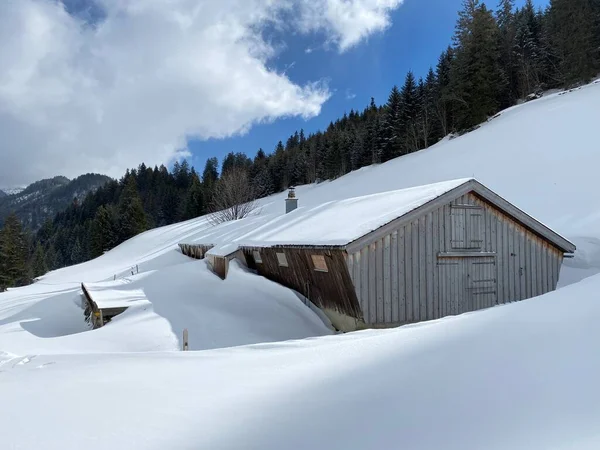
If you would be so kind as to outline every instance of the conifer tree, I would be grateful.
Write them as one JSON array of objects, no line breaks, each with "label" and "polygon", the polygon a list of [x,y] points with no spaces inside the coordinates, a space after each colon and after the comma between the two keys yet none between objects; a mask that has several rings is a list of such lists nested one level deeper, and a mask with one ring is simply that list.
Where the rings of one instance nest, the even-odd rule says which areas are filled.
[{"label": "conifer tree", "polygon": [[468,41],[469,37],[472,33],[473,24],[476,11],[480,6],[479,0],[462,0],[462,7],[458,14],[457,24],[453,38],[455,48],[456,47],[460,47],[464,45],[464,43]]},{"label": "conifer tree", "polygon": [[179,169],[176,171],[174,168],[173,174],[175,181],[176,186],[181,189],[187,189],[191,182],[190,175],[190,166],[187,160],[183,160],[179,165]]},{"label": "conifer tree", "polygon": [[95,258],[103,254],[114,247],[117,243],[117,236],[114,216],[110,209],[102,205],[98,209],[93,220],[91,234],[91,257]]},{"label": "conifer tree", "polygon": [[453,87],[453,93],[459,101],[457,112],[458,125],[459,129],[468,129],[483,122],[490,116],[497,112],[500,104],[501,94],[505,90],[506,76],[501,66],[498,25],[494,17],[484,4],[479,5],[476,0],[467,0],[457,26],[457,33],[458,45],[456,49],[457,57],[451,75]]},{"label": "conifer tree", "polygon": [[449,47],[440,56],[436,70],[436,89],[435,110],[442,136],[446,136],[452,132],[457,130],[455,128],[454,111],[453,106],[457,98],[454,94],[452,88],[453,87],[451,75],[454,62],[455,54],[453,47]]},{"label": "conifer tree", "polygon": [[55,249],[54,243],[51,242],[45,252],[45,261],[46,267],[50,270],[52,270],[61,267],[59,262],[57,253]]},{"label": "conifer tree", "polygon": [[271,163],[271,175],[273,179],[273,184],[276,190],[279,191],[285,190],[288,186],[288,183],[286,171],[286,153],[282,141],[279,141],[272,156]]},{"label": "conifer tree", "polygon": [[23,231],[21,223],[14,213],[8,216],[0,233],[0,289],[5,289],[10,287],[26,285],[29,281],[27,259],[28,261],[28,248],[25,234]]},{"label": "conifer tree", "polygon": [[550,29],[550,38],[558,59],[562,78],[567,85],[580,81],[588,82],[598,73],[600,62],[600,3],[596,0],[551,0],[548,13]]},{"label": "conifer tree", "polygon": [[439,134],[439,127],[435,126],[434,114],[435,106],[435,86],[436,84],[435,75],[432,69],[430,69],[426,80],[419,79],[417,91],[417,101],[418,101],[416,118],[417,118],[415,126],[418,134],[419,148],[426,148],[433,144]]},{"label": "conifer tree", "polygon": [[516,31],[513,49],[513,54],[515,57],[517,87],[519,96],[523,98],[535,91],[544,87],[544,81],[547,77],[547,69],[548,56],[543,41],[542,24],[539,17],[536,13],[533,4],[531,0],[527,0],[525,6],[516,13]]},{"label": "conifer tree", "polygon": [[405,78],[405,82],[401,90],[401,106],[399,120],[399,127],[402,143],[403,155],[419,150],[419,135],[417,122],[418,120],[418,100],[417,83],[413,72],[409,71]]},{"label": "conifer tree", "polygon": [[45,275],[48,271],[48,266],[46,260],[46,256],[43,249],[42,245],[38,242],[35,247],[34,253],[33,253],[31,265],[32,277],[35,278]]},{"label": "conifer tree", "polygon": [[365,149],[363,154],[366,160],[361,161],[361,167],[371,164],[378,164],[382,162],[383,143],[382,138],[382,120],[375,102],[374,98],[371,98],[370,104],[365,114],[366,126],[364,140]]},{"label": "conifer tree", "polygon": [[365,146],[363,140],[363,132],[356,131],[354,138],[353,143],[350,149],[350,155],[351,169],[356,170],[363,166],[361,165],[365,159]]},{"label": "conifer tree", "polygon": [[215,186],[218,180],[219,175],[218,172],[218,159],[214,157],[207,160],[203,171],[202,178],[202,187],[204,198],[204,204],[208,205],[212,202],[212,198],[214,193]]},{"label": "conifer tree", "polygon": [[147,230],[147,219],[136,185],[135,178],[130,176],[126,181],[119,202],[119,227],[118,231],[121,243]]},{"label": "conifer tree", "polygon": [[423,128],[429,130],[429,136],[424,137],[424,147],[426,148],[436,143],[445,136],[438,118],[437,111],[437,106],[440,96],[438,80],[433,68],[430,68],[425,81],[425,97],[422,104],[423,114]]},{"label": "conifer tree", "polygon": [[383,159],[388,160],[400,156],[402,151],[401,128],[400,123],[402,103],[402,97],[400,91],[397,86],[393,86],[384,109],[384,117],[382,125],[382,129]]},{"label": "conifer tree", "polygon": [[517,87],[517,72],[514,51],[517,28],[515,16],[515,4],[514,0],[500,0],[499,6],[495,16],[498,24],[500,40],[500,63],[505,72],[507,81],[504,92],[501,92],[500,103],[500,108],[505,108],[514,104],[518,96]]},{"label": "conifer tree", "polygon": [[186,220],[198,217],[203,214],[204,210],[202,186],[198,176],[194,173],[192,176],[192,182],[183,204],[182,220]]},{"label": "conifer tree", "polygon": [[76,238],[71,249],[70,259],[70,263],[73,264],[78,264],[84,261],[84,254],[79,238]]},{"label": "conifer tree", "polygon": [[[258,151],[253,161],[252,166],[249,171],[249,175],[250,181],[255,191],[260,197],[272,194],[274,192],[274,188],[269,170],[269,161],[265,153],[261,147]],[[314,181],[314,179],[310,181]]]}]

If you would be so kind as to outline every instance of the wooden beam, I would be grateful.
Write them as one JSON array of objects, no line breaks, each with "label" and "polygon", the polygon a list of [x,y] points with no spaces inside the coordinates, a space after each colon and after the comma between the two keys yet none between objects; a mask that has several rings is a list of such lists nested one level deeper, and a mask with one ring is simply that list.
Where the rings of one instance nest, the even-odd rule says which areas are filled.
[{"label": "wooden beam", "polygon": [[437,258],[455,258],[476,257],[492,257],[496,256],[496,252],[477,252],[460,251],[456,252],[441,252],[437,254]]}]

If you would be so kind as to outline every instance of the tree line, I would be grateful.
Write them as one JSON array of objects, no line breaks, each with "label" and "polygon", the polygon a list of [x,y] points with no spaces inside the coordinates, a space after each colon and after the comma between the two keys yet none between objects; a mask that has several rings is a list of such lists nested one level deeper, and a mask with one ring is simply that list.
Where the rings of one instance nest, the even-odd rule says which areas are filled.
[{"label": "tree line", "polygon": [[144,230],[193,218],[224,208],[233,201],[244,202],[285,190],[290,186],[334,179],[364,166],[381,163],[428,147],[445,137],[469,131],[518,101],[535,98],[547,89],[570,87],[591,81],[600,72],[600,0],[552,0],[546,9],[536,9],[530,0],[522,8],[515,8],[514,0],[501,0],[495,11],[479,0],[464,0],[451,44],[422,78],[409,71],[401,85],[393,87],[385,104],[377,105],[374,98],[363,111],[352,110],[328,126],[326,130],[306,135],[302,129],[277,144],[270,155],[260,148],[253,159],[243,153],[229,153],[219,166],[218,158],[209,158],[200,174],[185,161],[176,163],[170,172],[165,166],[150,168],[143,164],[127,172],[121,180],[113,180],[49,220],[34,235],[23,230],[16,217],[10,217],[0,235],[0,288],[24,284],[48,270],[79,263],[98,256]]}]

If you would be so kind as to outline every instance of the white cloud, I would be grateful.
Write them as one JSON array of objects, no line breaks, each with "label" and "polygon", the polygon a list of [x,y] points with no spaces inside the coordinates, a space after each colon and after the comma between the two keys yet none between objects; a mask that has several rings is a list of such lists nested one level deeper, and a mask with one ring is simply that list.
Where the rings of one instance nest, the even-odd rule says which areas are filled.
[{"label": "white cloud", "polygon": [[384,30],[391,24],[390,13],[401,5],[405,0],[302,0],[301,27],[306,31],[316,31],[325,30],[329,37],[329,41],[337,45],[340,51],[346,51],[370,35]]},{"label": "white cloud", "polygon": [[356,98],[356,94],[351,91],[350,89],[346,89],[345,95],[346,93],[346,99],[349,100],[354,100],[352,99]]},{"label": "white cloud", "polygon": [[[0,0],[0,116],[0,185],[13,185],[57,174],[74,176],[91,170],[116,175],[142,161],[150,164],[168,162],[186,150],[186,138],[222,138],[247,131],[253,124],[288,116],[312,117],[318,114],[330,94],[324,83],[295,84],[283,73],[267,69],[267,63],[277,52],[277,46],[263,38],[261,31],[268,24],[289,28],[293,25],[281,23],[283,13],[300,8],[301,32],[322,31],[343,50],[375,31],[386,27],[394,1],[351,0],[97,0],[107,16],[95,26],[90,26],[69,15],[57,0]],[[328,12],[328,19],[309,27],[305,26],[319,8]]]}]

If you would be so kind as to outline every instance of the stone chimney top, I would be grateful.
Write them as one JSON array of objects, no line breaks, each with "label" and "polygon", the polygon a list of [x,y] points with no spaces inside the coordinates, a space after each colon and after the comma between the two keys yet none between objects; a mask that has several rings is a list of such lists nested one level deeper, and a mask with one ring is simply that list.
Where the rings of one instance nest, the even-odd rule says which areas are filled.
[{"label": "stone chimney top", "polygon": [[291,186],[288,192],[288,196],[286,200],[286,214],[287,214],[298,208],[298,199],[296,198],[295,187]]}]

